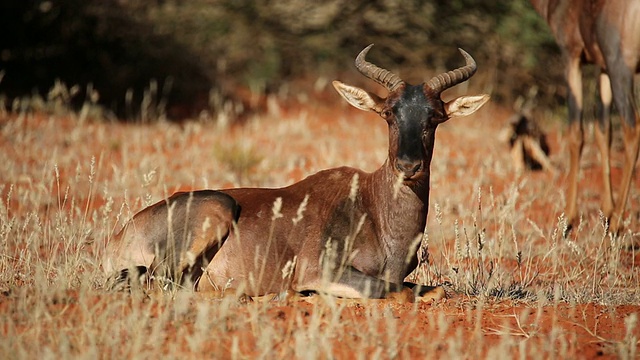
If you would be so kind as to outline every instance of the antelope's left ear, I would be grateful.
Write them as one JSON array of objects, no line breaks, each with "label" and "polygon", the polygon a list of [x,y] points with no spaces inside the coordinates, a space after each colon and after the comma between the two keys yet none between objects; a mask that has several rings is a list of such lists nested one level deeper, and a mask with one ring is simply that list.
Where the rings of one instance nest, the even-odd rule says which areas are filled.
[{"label": "antelope's left ear", "polygon": [[486,94],[474,96],[464,96],[460,97],[448,102],[444,105],[445,111],[449,118],[459,117],[464,116],[471,115],[481,107],[489,100],[490,96]]}]

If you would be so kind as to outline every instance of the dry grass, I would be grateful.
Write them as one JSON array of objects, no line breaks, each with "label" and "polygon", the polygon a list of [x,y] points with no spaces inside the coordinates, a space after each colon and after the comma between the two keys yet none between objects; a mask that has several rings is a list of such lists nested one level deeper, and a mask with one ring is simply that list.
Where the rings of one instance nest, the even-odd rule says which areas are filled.
[{"label": "dry grass", "polygon": [[[420,249],[423,262],[411,278],[426,284],[450,283],[454,298],[434,304],[398,304],[386,301],[351,302],[322,296],[286,303],[261,300],[242,305],[231,297],[220,299],[187,291],[156,292],[146,295],[105,292],[99,258],[105,242],[133,213],[179,189],[214,188],[229,186],[283,186],[323,168],[345,165],[374,170],[386,157],[386,130],[382,120],[341,107],[319,110],[311,106],[256,116],[243,126],[223,127],[210,122],[126,124],[82,119],[77,114],[53,115],[20,111],[4,115],[0,122],[2,148],[0,166],[0,358],[180,358],[203,357],[230,358],[380,358],[435,357],[548,358],[581,357],[580,343],[601,343],[603,354],[632,359],[638,355],[639,274],[636,254],[627,249],[638,229],[639,188],[637,180],[632,195],[627,232],[617,239],[609,236],[597,212],[597,199],[587,194],[598,190],[585,179],[584,222],[565,240],[561,235],[564,229],[562,181],[547,174],[512,175],[507,151],[496,141],[502,120],[499,109],[487,108],[473,118],[444,124],[439,131],[432,168],[431,205],[427,232]],[[562,163],[558,144],[553,160]],[[583,169],[587,180],[594,169]]]}]

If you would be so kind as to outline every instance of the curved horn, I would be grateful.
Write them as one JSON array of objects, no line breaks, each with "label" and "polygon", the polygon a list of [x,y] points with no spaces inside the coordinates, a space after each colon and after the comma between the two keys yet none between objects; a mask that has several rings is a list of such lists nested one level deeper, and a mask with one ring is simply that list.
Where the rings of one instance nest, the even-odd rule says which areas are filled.
[{"label": "curved horn", "polygon": [[460,48],[458,49],[466,60],[466,65],[457,69],[440,74],[434,77],[427,82],[426,85],[438,94],[449,88],[467,80],[476,72],[477,66],[475,60],[467,52]]},{"label": "curved horn", "polygon": [[385,87],[391,92],[395,91],[399,87],[405,83],[396,75],[389,71],[366,61],[365,58],[368,52],[373,45],[371,44],[361,51],[356,58],[355,63],[356,68],[365,76]]}]

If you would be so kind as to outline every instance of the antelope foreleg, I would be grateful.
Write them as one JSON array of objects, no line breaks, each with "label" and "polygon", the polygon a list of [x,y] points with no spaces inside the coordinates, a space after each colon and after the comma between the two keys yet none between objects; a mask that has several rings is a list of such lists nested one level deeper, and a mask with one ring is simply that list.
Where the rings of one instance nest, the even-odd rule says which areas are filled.
[{"label": "antelope foreleg", "polygon": [[629,195],[631,184],[633,178],[635,165],[636,164],[640,148],[640,124],[636,123],[634,127],[623,123],[623,138],[625,149],[625,159],[622,178],[621,188],[618,201],[612,216],[610,229],[614,234],[618,232],[622,225],[623,216]]},{"label": "antelope foreleg", "polygon": [[614,204],[611,180],[610,162],[611,134],[611,123],[610,112],[612,100],[612,90],[609,76],[605,73],[601,73],[599,77],[599,95],[597,98],[598,101],[599,121],[595,128],[595,139],[601,155],[601,164],[603,185],[603,189],[601,202],[602,206],[601,209],[606,218],[610,221],[614,208]]},{"label": "antelope foreleg", "polygon": [[570,164],[567,178],[568,186],[566,200],[565,215],[568,221],[569,229],[577,223],[577,203],[578,181],[581,154],[584,140],[582,122],[582,109],[583,105],[582,90],[582,76],[580,66],[580,58],[574,54],[567,54],[565,74],[568,86],[568,96],[569,124],[568,143],[570,155]]},{"label": "antelope foreleg", "polygon": [[336,280],[332,281],[320,279],[307,281],[305,283],[296,285],[294,290],[298,292],[307,292],[309,291],[328,294],[333,296],[345,298],[369,298],[378,299],[385,298],[389,293],[400,292],[407,288],[401,284],[397,284],[385,281],[365,274],[351,266],[348,266],[343,269],[340,277]]},{"label": "antelope foreleg", "polygon": [[601,165],[603,185],[603,189],[601,201],[601,209],[606,218],[610,219],[613,213],[614,205],[611,182],[610,167],[610,151],[611,137],[610,122],[604,122],[606,123],[596,125],[595,130],[595,139],[601,155]]},{"label": "antelope foreleg", "polygon": [[570,227],[576,224],[577,220],[577,202],[578,180],[580,165],[580,160],[583,144],[583,131],[581,123],[579,121],[571,123],[568,136],[569,140],[570,164],[567,179],[568,185],[566,202],[565,215],[568,221]]}]

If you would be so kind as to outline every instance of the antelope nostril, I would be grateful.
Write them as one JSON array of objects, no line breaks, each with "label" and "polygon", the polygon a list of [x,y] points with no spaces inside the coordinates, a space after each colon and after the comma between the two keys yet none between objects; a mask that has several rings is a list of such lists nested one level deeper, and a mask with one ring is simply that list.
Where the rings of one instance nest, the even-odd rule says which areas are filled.
[{"label": "antelope nostril", "polygon": [[414,175],[419,170],[421,166],[421,161],[403,160],[398,159],[396,163],[396,167],[397,169],[405,174],[405,177],[410,177]]}]

